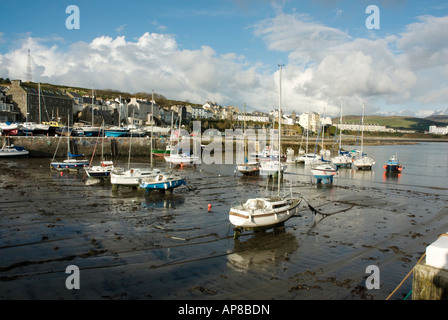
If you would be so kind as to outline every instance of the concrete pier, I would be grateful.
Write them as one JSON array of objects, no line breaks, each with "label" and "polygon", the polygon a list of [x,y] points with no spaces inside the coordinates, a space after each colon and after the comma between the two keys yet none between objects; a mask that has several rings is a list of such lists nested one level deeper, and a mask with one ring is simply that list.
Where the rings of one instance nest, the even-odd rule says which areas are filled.
[{"label": "concrete pier", "polygon": [[443,269],[439,269],[428,265],[423,262],[414,267],[414,272],[413,278],[412,299],[415,300],[448,300],[448,270]]},{"label": "concrete pier", "polygon": [[413,279],[412,300],[448,300],[448,234],[444,233],[440,237],[426,248],[426,260],[421,262],[414,268]]}]

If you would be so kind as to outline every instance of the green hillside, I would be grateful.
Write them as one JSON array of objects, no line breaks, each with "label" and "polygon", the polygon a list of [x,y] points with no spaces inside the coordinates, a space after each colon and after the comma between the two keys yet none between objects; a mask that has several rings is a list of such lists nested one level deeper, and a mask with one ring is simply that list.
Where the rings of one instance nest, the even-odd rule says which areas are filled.
[{"label": "green hillside", "polygon": [[[428,130],[431,125],[441,126],[445,126],[448,124],[445,122],[436,121],[425,118],[410,117],[400,116],[382,116],[370,115],[364,117],[364,123],[369,124],[376,124],[385,126],[396,129],[411,130],[423,131]],[[343,116],[343,122],[348,123],[360,123],[362,117],[358,116]],[[332,120],[337,123],[340,120],[336,118]]]}]

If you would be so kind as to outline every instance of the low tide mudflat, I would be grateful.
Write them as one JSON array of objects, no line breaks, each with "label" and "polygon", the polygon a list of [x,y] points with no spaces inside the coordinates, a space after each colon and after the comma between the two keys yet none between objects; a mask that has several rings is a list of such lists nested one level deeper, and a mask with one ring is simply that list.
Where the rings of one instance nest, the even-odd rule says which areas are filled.
[{"label": "low tide mudflat", "polygon": [[[264,196],[276,191],[271,181],[263,177],[245,178],[234,174],[235,165],[202,165],[178,170],[187,177],[188,184],[179,188],[170,197],[157,193],[146,194],[138,189],[113,189],[110,184],[96,184],[86,178],[84,173],[60,173],[49,170],[49,159],[0,160],[0,299],[284,299],[374,299],[383,300],[393,291],[421,257],[427,246],[448,229],[448,218],[446,186],[411,185],[400,183],[399,177],[386,177],[381,182],[371,178],[376,172],[359,172],[352,169],[341,169],[333,184],[316,185],[303,166],[290,164],[284,178],[282,192],[299,191],[303,199],[298,214],[286,222],[284,232],[245,233],[236,241],[227,215],[231,204],[256,195]],[[66,267],[74,264],[80,269],[80,289],[68,290],[66,286]],[[370,265],[378,266],[380,271],[380,289],[366,289],[366,268]],[[391,299],[403,299],[413,287],[411,278],[401,286]],[[165,168],[165,162],[158,160],[155,166]],[[308,204],[322,214],[312,213]],[[148,162],[145,158],[136,162]],[[374,170],[381,171],[381,165]]]}]

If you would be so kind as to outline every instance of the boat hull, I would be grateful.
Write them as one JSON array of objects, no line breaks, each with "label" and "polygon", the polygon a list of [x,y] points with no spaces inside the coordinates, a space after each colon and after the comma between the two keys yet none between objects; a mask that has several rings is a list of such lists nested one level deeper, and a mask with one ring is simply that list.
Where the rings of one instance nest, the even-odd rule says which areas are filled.
[{"label": "boat hull", "polygon": [[29,155],[29,151],[25,149],[17,149],[13,147],[9,148],[4,148],[0,149],[0,157],[20,157],[27,156]]},{"label": "boat hull", "polygon": [[113,171],[110,176],[112,186],[113,185],[118,185],[134,187],[138,187],[142,179],[147,177],[151,177],[155,175],[160,173],[161,171],[157,169],[131,169],[124,171]]},{"label": "boat hull", "polygon": [[235,227],[242,228],[247,230],[259,228],[269,228],[285,222],[294,215],[298,211],[298,207],[300,203],[300,199],[291,199],[286,205],[277,209],[267,210],[261,209],[251,210],[243,208],[243,206],[236,206],[231,208],[229,214],[229,220]]},{"label": "boat hull", "polygon": [[342,156],[337,156],[331,159],[331,161],[334,165],[338,167],[351,166],[352,162],[352,158],[350,156],[340,155]]},{"label": "boat hull", "polygon": [[242,164],[237,166],[237,170],[244,175],[258,175],[260,172],[260,167],[258,163],[252,163],[254,164],[248,163],[244,164]]},{"label": "boat hull", "polygon": [[129,134],[129,131],[111,131],[106,130],[105,132],[105,136],[108,137],[121,137],[125,136]]},{"label": "boat hull", "polygon": [[158,182],[141,182],[139,186],[144,189],[149,190],[170,190],[178,187],[186,183],[185,179],[173,179],[171,180],[164,181]]},{"label": "boat hull", "polygon": [[52,168],[53,168],[59,171],[64,171],[66,170],[75,171],[83,169],[88,166],[89,166],[89,161],[75,161],[77,162],[72,161],[68,162],[62,161],[60,162],[52,162],[51,164]]},{"label": "boat hull", "polygon": [[86,170],[86,174],[90,177],[95,178],[109,178],[111,173],[110,171],[106,171],[102,172],[100,171],[96,171]]},{"label": "boat hull", "polygon": [[158,157],[162,157],[167,156],[171,153],[170,152],[169,150],[163,150],[153,149],[152,152],[153,155]]},{"label": "boat hull", "polygon": [[200,158],[197,156],[191,156],[183,154],[175,154],[173,155],[169,155],[164,157],[165,161],[174,165],[193,165],[200,164]]},{"label": "boat hull", "polygon": [[266,161],[261,163],[260,172],[260,174],[265,175],[273,176],[278,175],[279,171],[279,169],[281,174],[284,172],[287,167],[287,165],[278,160],[274,160],[272,161]]},{"label": "boat hull", "polygon": [[333,177],[335,176],[337,172],[337,168],[335,168],[329,165],[324,165],[318,165],[311,169],[311,173],[317,180],[317,182],[321,182],[323,180],[328,180],[331,182],[333,181]]},{"label": "boat hull", "polygon": [[353,164],[355,165],[357,169],[362,170],[371,170],[373,166],[376,163],[370,158],[367,157],[355,160],[354,160]]}]

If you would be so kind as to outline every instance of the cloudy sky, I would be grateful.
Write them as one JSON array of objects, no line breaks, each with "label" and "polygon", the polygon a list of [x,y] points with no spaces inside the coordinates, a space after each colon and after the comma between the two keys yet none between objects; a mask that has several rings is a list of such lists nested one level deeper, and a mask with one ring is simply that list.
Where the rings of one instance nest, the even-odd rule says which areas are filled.
[{"label": "cloudy sky", "polygon": [[[32,58],[32,81],[39,82],[120,90],[132,93],[153,90],[169,98],[201,103],[214,101],[222,105],[247,106],[248,110],[270,111],[279,104],[279,65],[283,65],[281,99],[284,111],[300,113],[310,110],[337,116],[342,105],[344,114],[360,114],[364,103],[368,114],[425,116],[448,113],[448,1],[364,0],[355,1],[323,0],[306,1],[230,0],[103,1],[99,0],[16,0],[0,2],[2,21],[0,25],[0,77],[26,80],[28,48]],[[79,11],[67,10],[69,5],[76,5]],[[375,5],[378,10],[372,10],[369,5]]]}]

